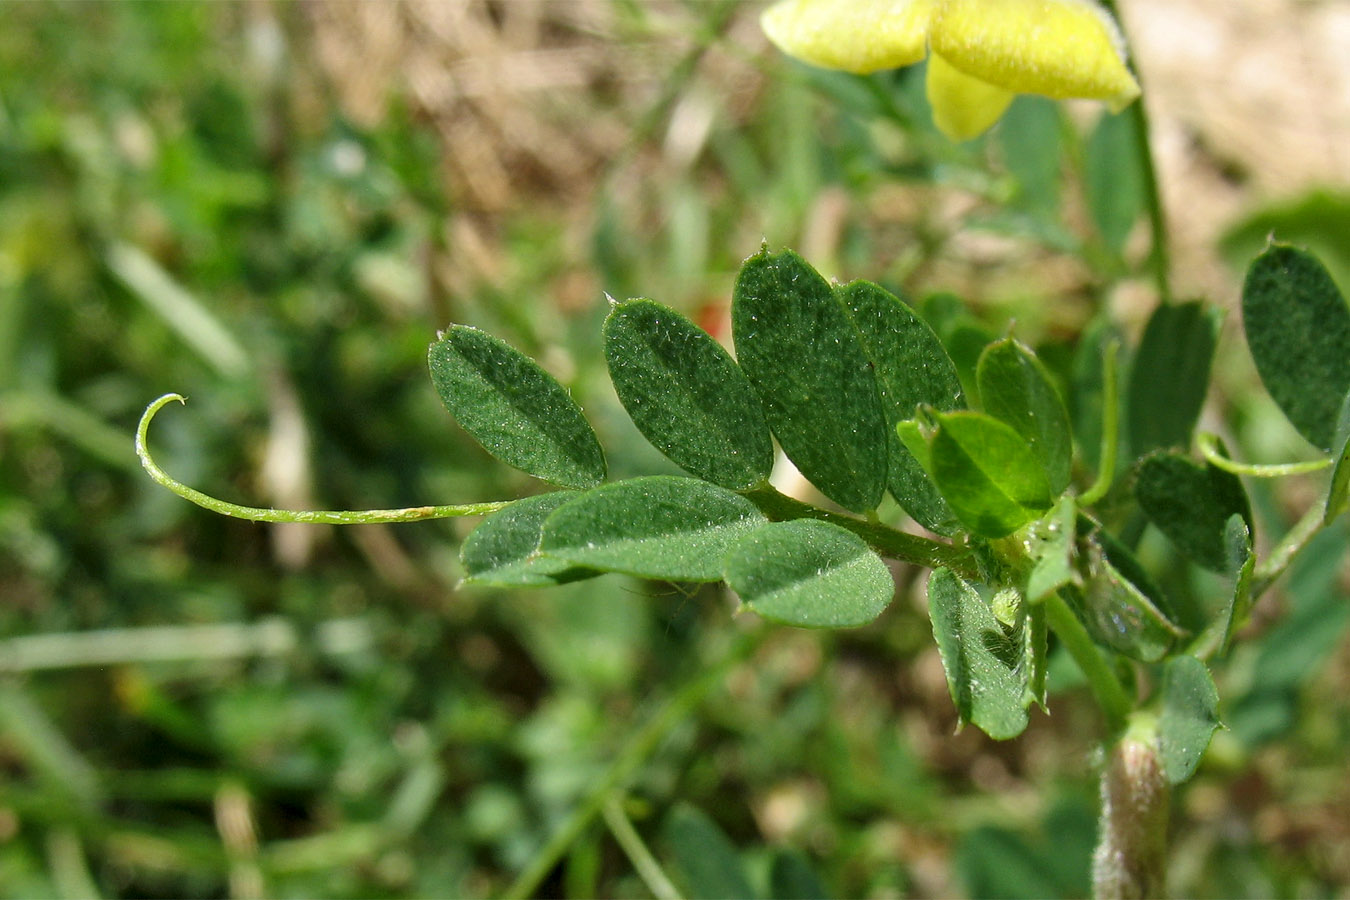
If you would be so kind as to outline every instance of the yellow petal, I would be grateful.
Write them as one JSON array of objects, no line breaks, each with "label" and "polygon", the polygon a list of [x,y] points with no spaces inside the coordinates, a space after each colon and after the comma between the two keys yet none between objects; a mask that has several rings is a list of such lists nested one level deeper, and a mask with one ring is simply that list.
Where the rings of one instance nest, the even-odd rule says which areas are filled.
[{"label": "yellow petal", "polygon": [[926,54],[928,25],[936,0],[782,0],[762,13],[761,24],[768,38],[788,55],[813,65],[861,74],[918,63]]},{"label": "yellow petal", "polygon": [[1094,0],[941,0],[933,17],[930,34],[931,48],[962,71],[1017,93],[1034,93],[1056,98],[1075,97],[1108,101],[1116,109],[1125,107],[1139,95],[1139,86],[1125,64],[1124,42],[1113,18]]},{"label": "yellow petal", "polygon": [[964,73],[954,67],[935,52],[929,57],[926,82],[927,97],[932,108],[934,121],[940,131],[954,141],[969,140],[983,133],[1002,115],[1015,96],[1012,92]]}]

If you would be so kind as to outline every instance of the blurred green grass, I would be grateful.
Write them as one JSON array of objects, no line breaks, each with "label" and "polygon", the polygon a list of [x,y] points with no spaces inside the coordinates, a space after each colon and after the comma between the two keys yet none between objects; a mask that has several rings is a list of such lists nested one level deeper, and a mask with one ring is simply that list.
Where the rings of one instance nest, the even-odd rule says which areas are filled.
[{"label": "blurred green grass", "polygon": [[[457,590],[460,522],[295,531],[226,520],[177,500],[138,472],[130,436],[144,403],[170,389],[193,398],[157,421],[151,438],[164,467],[187,483],[244,502],[346,509],[498,499],[540,489],[477,450],[440,409],[425,372],[426,345],[449,320],[484,326],[535,356],[570,385],[601,432],[616,477],[668,467],[629,424],[605,383],[598,338],[605,294],[650,297],[686,310],[717,334],[736,266],[764,240],[799,248],[828,274],[873,277],[913,293],[953,288],[981,302],[963,327],[998,332],[1012,317],[1029,340],[1071,342],[1128,264],[1096,249],[1075,262],[1083,230],[1063,220],[1058,173],[1026,147],[1081,153],[1050,106],[1023,105],[990,141],[953,149],[933,137],[914,72],[858,80],[807,71],[762,53],[751,6],[729,3],[462,4],[503,54],[570,48],[595,65],[564,90],[501,89],[521,142],[542,141],[560,124],[594,141],[573,168],[506,165],[507,189],[494,207],[459,160],[512,152],[512,132],[492,133],[481,106],[433,104],[402,81],[383,84],[355,58],[335,67],[323,49],[354,6],[80,3],[10,4],[0,36],[0,864],[0,896],[487,896],[502,893],[654,719],[668,723],[627,784],[621,809],[686,891],[700,890],[684,842],[730,840],[754,890],[786,889],[775,853],[797,851],[829,892],[843,896],[1073,896],[1085,893],[1093,814],[1092,712],[1066,676],[1053,708],[1021,741],[1001,746],[955,724],[912,572],[900,571],[901,599],[874,627],[835,635],[759,629],[734,615],[723,593],[608,578],[532,594]],[[1343,762],[1350,725],[1339,690],[1347,671],[1340,528],[1304,558],[1268,642],[1242,649],[1223,688],[1233,730],[1177,806],[1177,888],[1196,897],[1326,894],[1350,874]],[[647,890],[600,819],[587,824],[539,889],[544,896],[643,895]],[[1267,434],[1273,412],[1231,391],[1242,435]],[[368,77],[383,102],[361,115],[343,95]],[[1283,497],[1263,501],[1268,522],[1288,515]]]}]

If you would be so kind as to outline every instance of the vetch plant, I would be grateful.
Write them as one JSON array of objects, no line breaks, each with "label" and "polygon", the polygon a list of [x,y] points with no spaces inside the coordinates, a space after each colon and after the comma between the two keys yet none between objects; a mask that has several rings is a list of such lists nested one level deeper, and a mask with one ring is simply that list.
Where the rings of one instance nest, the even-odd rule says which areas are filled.
[{"label": "vetch plant", "polygon": [[[744,262],[734,284],[731,309],[734,356],[680,312],[648,299],[613,301],[603,328],[604,355],[617,396],[641,434],[688,475],[642,476],[609,483],[601,442],[568,391],[532,359],[479,329],[452,324],[429,346],[433,387],[457,422],[496,458],[558,488],[514,501],[373,511],[294,511],[242,507],[204,495],[171,478],[149,456],[146,433],[153,417],[179,395],[168,394],[149,405],[137,430],[137,452],[152,478],[187,499],[223,514],[259,521],[350,523],[486,515],[460,550],[468,586],[546,587],[612,572],[676,583],[724,582],[746,609],[782,626],[852,629],[881,616],[896,594],[887,559],[928,569],[927,606],[956,716],[1001,741],[1026,731],[1032,706],[1049,707],[1045,675],[1051,646],[1061,646],[1081,672],[1100,710],[1104,751],[1101,818],[1093,877],[1098,896],[1154,896],[1164,889],[1169,793],[1194,774],[1221,719],[1211,665],[1222,661],[1258,600],[1310,540],[1350,507],[1350,306],[1315,256],[1274,243],[1250,264],[1241,298],[1246,341],[1264,386],[1296,430],[1321,453],[1317,462],[1261,467],[1233,459],[1217,436],[1196,431],[1217,344],[1217,314],[1200,302],[1174,303],[1168,293],[1164,229],[1148,160],[1144,157],[1160,303],[1135,347],[1106,340],[1080,378],[1065,384],[1031,348],[1011,334],[988,343],[965,371],[921,311],[872,281],[831,283],[794,251],[763,248]],[[1139,93],[1112,19],[1091,0],[942,0],[890,3],[787,0],[767,12],[764,25],[777,44],[809,61],[860,72],[929,59],[928,89],[941,130],[968,138],[990,126],[1017,92],[1097,98],[1120,107]],[[1254,518],[1243,480],[1327,470],[1324,493],[1298,524],[1258,558]],[[1202,609],[1178,607],[1135,551],[1149,523],[1192,565],[1220,575],[1223,593]],[[812,503],[781,494],[770,482],[775,444],[828,502]],[[1072,416],[1065,395],[1102,411],[1090,428]],[[888,495],[928,536],[902,530],[904,516],[881,511]],[[512,893],[528,893],[535,885],[524,875]]]},{"label": "vetch plant", "polygon": [[[1350,364],[1350,308],[1313,256],[1276,244],[1251,264],[1243,299],[1251,351],[1267,387],[1297,428],[1324,452],[1330,475],[1324,500],[1263,560],[1253,555],[1252,518],[1241,478],[1309,470],[1244,465],[1227,457],[1216,437],[1193,434],[1199,406],[1179,407],[1175,395],[1202,393],[1209,360],[1166,393],[1137,378],[1124,404],[1143,421],[1152,422],[1123,487],[1112,483],[1114,449],[1119,443],[1114,352],[1105,357],[1102,471],[1086,485],[1066,407],[1052,377],[1033,351],[1010,337],[988,344],[978,360],[973,398],[963,392],[956,366],[933,330],[902,300],[869,281],[830,284],[796,253],[762,251],[746,261],[736,281],[732,311],[737,360],[682,314],[645,298],[614,303],[604,326],[605,355],[616,391],[640,431],[689,476],[645,476],[605,484],[605,459],[594,432],[564,388],[533,361],[481,330],[451,325],[429,348],[431,379],[452,415],[494,456],[562,489],[511,502],[352,512],[307,512],[240,507],[200,494],[172,479],[153,462],[145,445],[148,425],[173,394],[151,403],[138,427],[138,453],[152,477],[185,498],[221,513],[259,521],[384,522],[489,514],[462,545],[467,585],[543,587],[612,572],[671,582],[726,582],[747,609],[782,625],[833,629],[866,625],[887,609],[895,590],[885,558],[929,568],[929,613],[957,716],[999,740],[1025,731],[1031,705],[1046,706],[1046,653],[1053,638],[1080,667],[1101,709],[1109,760],[1103,776],[1103,821],[1095,875],[1100,895],[1157,893],[1168,786],[1190,778],[1219,722],[1217,692],[1205,662],[1221,659],[1258,598],[1315,532],[1345,511],[1350,490]],[[1157,526],[1192,563],[1228,576],[1229,592],[1206,619],[1184,618],[1115,531],[1141,517]],[[773,436],[806,478],[846,513],[786,497],[769,484]],[[885,493],[939,538],[916,537],[877,518]],[[1171,329],[1178,307],[1164,305],[1153,317]],[[1196,438],[1201,459],[1184,451]]]}]

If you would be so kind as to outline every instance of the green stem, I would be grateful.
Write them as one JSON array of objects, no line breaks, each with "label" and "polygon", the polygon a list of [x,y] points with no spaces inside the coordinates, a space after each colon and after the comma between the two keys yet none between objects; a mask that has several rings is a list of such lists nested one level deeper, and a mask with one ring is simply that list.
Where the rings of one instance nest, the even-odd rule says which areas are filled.
[{"label": "green stem", "polygon": [[1152,246],[1150,258],[1155,284],[1163,303],[1171,302],[1169,231],[1161,195],[1160,184],[1150,142],[1150,124],[1144,101],[1141,97],[1129,108],[1135,124],[1136,153],[1145,187],[1145,198],[1152,236]]},{"label": "green stem", "polygon": [[1132,704],[1123,686],[1082,624],[1067,604],[1057,593],[1044,600],[1048,624],[1082,671],[1107,721],[1108,731],[1114,735],[1124,728],[1129,716]]},{"label": "green stem", "polygon": [[729,670],[747,656],[757,645],[765,629],[759,628],[741,635],[723,659],[688,683],[665,702],[640,729],[633,733],[588,794],[536,854],[531,863],[504,892],[503,900],[517,900],[533,895],[561,857],[601,810],[612,793],[635,773],[666,737],[714,688],[723,682]]},{"label": "green stem", "polygon": [[927,568],[945,567],[967,579],[980,577],[974,557],[966,549],[946,543],[901,532],[879,522],[862,520],[846,515],[824,510],[782,494],[771,487],[763,487],[744,493],[773,522],[813,517],[840,526],[864,539],[872,548],[882,555]]},{"label": "green stem", "polygon": [[489,514],[505,506],[511,501],[498,501],[474,504],[431,506],[396,509],[350,510],[292,510],[250,507],[224,501],[196,490],[172,478],[154,462],[147,448],[147,434],[150,423],[159,410],[172,401],[186,403],[186,398],[176,393],[168,393],[155,400],[146,408],[137,427],[135,449],[142,466],[154,481],[186,500],[219,514],[251,521],[342,525],[405,522],[452,517]]},{"label": "green stem", "polygon": [[1250,464],[1237,462],[1227,457],[1220,451],[1219,437],[1211,433],[1203,432],[1197,435],[1196,444],[1202,455],[1211,465],[1233,474],[1253,477],[1272,478],[1311,473],[1330,467],[1333,463],[1330,458],[1295,463],[1275,464]]},{"label": "green stem", "polygon": [[47,834],[46,846],[49,868],[53,876],[53,882],[61,896],[74,897],[97,898],[101,897],[89,866],[80,837],[75,828],[68,825],[50,830]]},{"label": "green stem", "polygon": [[1103,422],[1097,476],[1093,483],[1079,498],[1080,506],[1090,506],[1101,500],[1112,487],[1116,465],[1119,434],[1119,417],[1117,393],[1117,372],[1120,341],[1112,339],[1106,346],[1103,359]]},{"label": "green stem", "polygon": [[614,793],[605,800],[602,811],[605,822],[646,886],[657,900],[681,900],[682,896],[648,848],[624,812],[621,795]]},{"label": "green stem", "polygon": [[1297,553],[1303,549],[1321,529],[1324,525],[1324,511],[1320,504],[1314,504],[1285,536],[1264,562],[1257,566],[1253,574],[1250,603],[1259,598],[1288,567]]},{"label": "green stem", "polygon": [[[1142,97],[1130,105],[1128,112],[1134,124],[1135,154],[1144,184],[1144,198],[1150,223],[1152,244],[1149,262],[1160,298],[1164,304],[1171,302],[1169,233],[1156,165],[1150,142],[1151,127],[1146,107]],[[1122,20],[1115,0],[1103,0],[1103,5],[1124,31]],[[1135,78],[1143,85],[1136,67]]]}]

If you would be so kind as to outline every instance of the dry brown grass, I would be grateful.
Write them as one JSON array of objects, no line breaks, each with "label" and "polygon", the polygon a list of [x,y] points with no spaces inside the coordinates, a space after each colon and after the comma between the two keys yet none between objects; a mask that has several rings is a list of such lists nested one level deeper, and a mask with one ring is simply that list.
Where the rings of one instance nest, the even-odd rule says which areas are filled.
[{"label": "dry brown grass", "polygon": [[[458,246],[490,273],[496,253],[494,221],[516,210],[553,206],[562,218],[580,223],[615,158],[653,154],[687,158],[698,151],[699,113],[709,108],[663,95],[673,65],[696,48],[695,36],[706,26],[709,5],[647,0],[627,5],[605,0],[413,0],[398,3],[338,0],[305,5],[317,58],[349,116],[361,123],[377,122],[393,97],[401,95],[436,128],[444,149],[444,173],[451,197],[464,215],[448,225]],[[1350,26],[1350,5],[1332,0],[1127,0],[1121,4],[1155,124],[1155,141],[1172,228],[1179,292],[1231,301],[1237,282],[1213,252],[1223,227],[1258,203],[1290,195],[1314,185],[1350,183]],[[700,84],[727,94],[711,114],[752,114],[761,78],[753,56],[769,52],[755,24],[761,3],[745,3],[729,18],[717,51],[700,60]],[[641,179],[644,168],[626,174]]]}]

